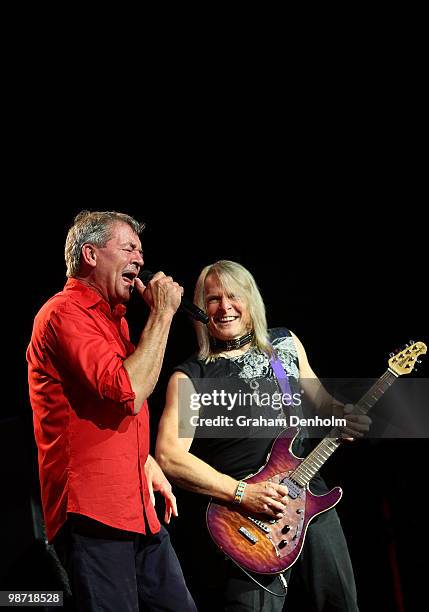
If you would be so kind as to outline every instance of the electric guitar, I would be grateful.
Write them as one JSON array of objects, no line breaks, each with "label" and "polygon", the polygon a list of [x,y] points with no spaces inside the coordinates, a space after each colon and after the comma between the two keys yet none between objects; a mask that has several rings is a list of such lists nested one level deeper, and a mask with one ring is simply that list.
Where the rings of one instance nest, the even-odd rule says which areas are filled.
[{"label": "electric guitar", "polygon": [[[206,518],[209,532],[217,546],[240,567],[251,572],[263,574],[279,574],[289,568],[297,559],[302,549],[308,525],[313,518],[336,505],[342,497],[342,491],[339,486],[322,495],[314,495],[309,488],[309,484],[317,471],[341,444],[341,438],[335,436],[335,431],[331,431],[309,454],[305,459],[297,457],[291,450],[293,442],[299,430],[294,426],[283,431],[274,442],[266,464],[255,474],[244,479],[248,483],[254,483],[270,480],[287,486],[289,499],[283,518],[274,520],[262,514],[250,515],[240,508],[240,506],[212,500],[208,505]],[[398,377],[412,371],[419,355],[426,354],[427,348],[423,342],[417,342],[408,346],[388,360],[388,368],[381,378],[369,389],[354,407],[354,414],[366,414]]]}]

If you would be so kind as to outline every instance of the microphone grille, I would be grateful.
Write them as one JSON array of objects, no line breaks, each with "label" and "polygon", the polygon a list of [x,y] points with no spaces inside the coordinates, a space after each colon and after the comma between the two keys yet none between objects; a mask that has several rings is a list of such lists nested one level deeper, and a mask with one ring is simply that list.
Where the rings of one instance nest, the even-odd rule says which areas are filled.
[{"label": "microphone grille", "polygon": [[146,269],[141,271],[140,270],[139,276],[142,281],[144,284],[145,285],[153,278],[154,274],[152,271]]}]

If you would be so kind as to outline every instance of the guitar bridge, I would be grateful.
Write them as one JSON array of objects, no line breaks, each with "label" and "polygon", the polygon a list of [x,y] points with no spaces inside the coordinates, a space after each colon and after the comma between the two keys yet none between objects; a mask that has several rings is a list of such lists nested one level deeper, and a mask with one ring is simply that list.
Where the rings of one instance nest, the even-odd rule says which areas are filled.
[{"label": "guitar bridge", "polygon": [[242,526],[237,530],[252,544],[256,544],[258,540],[259,539],[244,527]]}]

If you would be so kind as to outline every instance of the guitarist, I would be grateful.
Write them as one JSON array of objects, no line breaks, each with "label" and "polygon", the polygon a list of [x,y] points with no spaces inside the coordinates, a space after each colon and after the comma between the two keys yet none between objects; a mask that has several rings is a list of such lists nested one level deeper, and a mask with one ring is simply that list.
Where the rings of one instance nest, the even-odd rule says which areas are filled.
[{"label": "guitarist", "polygon": [[[288,502],[286,486],[271,482],[249,484],[244,488],[239,486],[240,479],[258,471],[265,463],[273,440],[253,435],[237,437],[200,437],[192,430],[184,437],[178,435],[184,420],[179,403],[180,385],[189,385],[192,391],[201,392],[207,379],[239,379],[252,384],[255,380],[278,390],[277,381],[270,363],[270,356],[275,355],[279,358],[293,391],[302,388],[321,416],[334,413],[345,417],[347,425],[342,434],[350,438],[362,436],[369,428],[369,417],[349,414],[351,407],[339,403],[324,389],[309,365],[304,348],[298,338],[285,328],[267,330],[264,303],[252,275],[240,264],[224,260],[204,268],[197,282],[194,301],[201,308],[206,310],[209,320],[207,327],[196,321],[199,352],[176,369],[169,381],[165,407],[160,423],[156,452],[158,462],[169,478],[183,489],[181,504],[183,520],[178,521],[173,534],[190,589],[201,612],[228,610],[275,612],[283,609],[286,596],[275,596],[259,586],[222,554],[212,541],[205,525],[205,511],[210,497],[237,504],[250,513],[264,513],[270,518],[280,518]],[[287,610],[358,611],[355,582],[347,545],[336,511],[332,508],[316,517],[309,525],[303,549],[295,564],[285,574],[288,583]],[[283,593],[277,576],[256,575],[257,580],[271,591]],[[310,439],[297,438],[293,451],[301,457],[308,453]],[[321,494],[329,490],[318,473],[310,483],[313,493]],[[277,431],[269,430],[274,436],[282,431],[280,426]]]}]

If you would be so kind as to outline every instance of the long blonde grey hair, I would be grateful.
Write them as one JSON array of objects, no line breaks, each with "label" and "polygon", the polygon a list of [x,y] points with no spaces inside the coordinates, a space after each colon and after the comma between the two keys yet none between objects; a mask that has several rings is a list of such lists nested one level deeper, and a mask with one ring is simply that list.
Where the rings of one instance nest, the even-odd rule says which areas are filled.
[{"label": "long blonde grey hair", "polygon": [[[206,308],[205,281],[209,275],[215,275],[224,290],[241,298],[247,306],[253,327],[254,335],[252,344],[262,351],[271,355],[273,351],[269,341],[266,318],[265,307],[263,300],[254,278],[248,270],[238,263],[226,260],[221,260],[213,264],[207,265],[201,272],[195,286],[194,301],[204,312]],[[216,358],[207,326],[199,322],[194,322],[199,346],[198,358],[207,362],[212,361]]]},{"label": "long blonde grey hair", "polygon": [[138,236],[144,229],[144,224],[137,221],[132,217],[126,214],[114,211],[94,211],[82,210],[75,218],[73,224],[69,230],[66,240],[65,249],[65,257],[67,269],[67,277],[74,277],[79,273],[81,258],[82,246],[87,243],[93,244],[99,247],[105,246],[112,234],[112,227],[115,222],[127,223],[134,231]]}]

